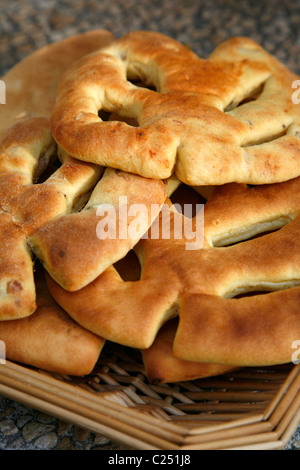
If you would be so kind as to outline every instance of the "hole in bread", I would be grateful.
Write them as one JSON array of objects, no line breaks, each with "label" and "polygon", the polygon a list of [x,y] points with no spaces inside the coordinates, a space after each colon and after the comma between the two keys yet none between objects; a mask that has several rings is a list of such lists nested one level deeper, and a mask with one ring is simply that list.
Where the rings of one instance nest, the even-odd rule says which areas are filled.
[{"label": "hole in bread", "polygon": [[242,285],[238,286],[227,292],[224,296],[224,298],[235,299],[246,297],[268,294],[273,292],[280,291],[300,286],[300,279],[293,279],[291,280],[284,280],[276,282],[258,282],[253,285]]},{"label": "hole in bread", "polygon": [[137,63],[131,65],[129,69],[127,69],[126,76],[127,81],[134,85],[136,87],[146,89],[153,91],[158,91],[158,88],[153,79],[153,73],[151,77],[151,72],[150,70],[148,74],[146,68],[144,71],[143,67],[145,67]]},{"label": "hole in bread", "polygon": [[108,121],[110,120],[111,112],[103,110],[104,109],[100,109],[98,112],[98,118],[99,116],[102,121]]},{"label": "hole in bread", "polygon": [[[251,104],[249,110],[253,110],[252,103],[258,100],[264,92],[266,81],[264,81],[245,95],[240,101],[233,99],[227,106],[224,110],[225,113],[234,110],[238,110],[237,113],[238,116],[240,111],[243,115],[244,112],[245,114],[244,120],[251,126],[254,124],[247,118],[247,105]],[[260,138],[256,137],[252,140],[245,142],[242,148],[245,148],[257,145],[268,143],[278,139],[286,135],[290,126],[286,123],[279,124],[278,127],[276,125],[276,129],[272,130],[265,135],[262,135]],[[244,111],[239,109],[244,106]],[[250,114],[254,111],[250,111]]]},{"label": "hole in bread", "polygon": [[127,76],[127,81],[131,83],[135,86],[139,88],[141,88],[148,89],[153,91],[157,91],[156,87],[152,84],[150,83],[146,83],[138,79],[134,79],[130,80]]},{"label": "hole in bread", "polygon": [[124,258],[118,261],[114,265],[115,269],[116,269],[123,281],[136,281],[140,280],[141,274],[141,267],[138,259],[136,255],[132,249]]},{"label": "hole in bread", "polygon": [[265,86],[265,82],[263,82],[255,88],[248,93],[248,95],[244,96],[239,102],[234,100],[231,101],[224,110],[224,112],[227,112],[237,108],[238,107],[242,106],[250,102],[255,101],[260,97],[263,92]]},{"label": "hole in bread", "polygon": [[139,127],[139,123],[138,122],[135,118],[125,117],[121,116],[115,112],[109,112],[102,109],[98,111],[98,115],[102,121],[113,121],[124,122],[131,126],[135,127]]},{"label": "hole in bread", "polygon": [[[202,209],[202,205],[206,203],[206,199],[193,189],[185,184],[181,184],[174,192],[171,196],[170,199],[172,203],[180,206],[183,215],[189,218],[192,218],[196,216],[198,212]],[[189,205],[189,210],[184,210],[187,209],[187,205]]]},{"label": "hole in bread", "polygon": [[82,211],[88,202],[92,193],[93,189],[85,193],[80,194],[74,199],[71,210],[72,213],[78,212]]},{"label": "hole in bread", "polygon": [[232,246],[250,240],[264,236],[277,231],[289,223],[292,219],[289,217],[278,217],[277,219],[269,221],[260,222],[256,224],[243,228],[238,228],[230,233],[223,234],[219,234],[218,239],[212,240],[212,246],[217,248],[218,247]]},{"label": "hole in bread", "polygon": [[40,157],[37,170],[36,171],[35,175],[33,178],[33,184],[40,184],[46,181],[61,165],[61,163],[59,159],[56,154],[52,155],[49,159],[46,153]]},{"label": "hole in bread", "polygon": [[270,291],[264,291],[266,290],[259,291],[255,290],[255,291],[240,293],[242,294],[238,294],[231,298],[237,299],[241,299],[240,298],[256,296],[260,295],[264,295],[270,293]]},{"label": "hole in bread", "polygon": [[282,125],[282,129],[279,131],[273,133],[275,134],[270,134],[263,137],[259,139],[257,139],[253,141],[249,141],[244,145],[241,147],[245,148],[266,143],[271,142],[284,136],[287,135],[288,128],[289,127],[283,124]]}]

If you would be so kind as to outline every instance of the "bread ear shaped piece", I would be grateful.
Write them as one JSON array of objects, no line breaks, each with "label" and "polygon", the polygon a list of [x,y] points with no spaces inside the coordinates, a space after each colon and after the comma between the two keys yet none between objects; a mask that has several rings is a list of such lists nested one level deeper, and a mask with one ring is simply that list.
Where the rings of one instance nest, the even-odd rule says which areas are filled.
[{"label": "bread ear shaped piece", "polygon": [[0,338],[5,344],[6,359],[22,363],[45,370],[58,373],[77,376],[87,375],[92,371],[98,359],[104,344],[104,340],[80,326],[68,316],[64,310],[57,305],[51,296],[45,282],[43,270],[36,275],[37,307],[33,314],[25,318],[0,322]]},{"label": "bread ear shaped piece", "polygon": [[233,366],[211,363],[205,363],[193,362],[180,359],[174,356],[173,351],[173,344],[177,326],[177,319],[173,319],[165,324],[158,333],[154,342],[151,347],[142,351],[143,362],[146,370],[146,374],[148,379],[151,384],[159,384],[192,380],[219,375],[229,372],[237,368]]}]

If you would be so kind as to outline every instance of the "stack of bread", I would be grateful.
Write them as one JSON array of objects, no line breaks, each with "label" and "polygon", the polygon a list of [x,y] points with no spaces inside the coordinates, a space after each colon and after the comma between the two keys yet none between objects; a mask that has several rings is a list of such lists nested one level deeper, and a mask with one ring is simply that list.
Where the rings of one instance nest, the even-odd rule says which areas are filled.
[{"label": "stack of bread", "polygon": [[174,39],[149,31],[136,31],[117,39],[106,31],[93,31],[44,47],[19,63],[3,77],[6,88],[6,104],[0,106],[0,338],[6,345],[6,358],[46,370],[72,375],[87,375],[94,369],[106,341],[140,350],[149,382],[174,382],[216,375],[241,367],[266,366],[291,362],[294,342],[300,339],[300,108],[292,101],[293,85],[298,77],[251,39],[237,36],[219,45],[208,59],[203,59]]}]

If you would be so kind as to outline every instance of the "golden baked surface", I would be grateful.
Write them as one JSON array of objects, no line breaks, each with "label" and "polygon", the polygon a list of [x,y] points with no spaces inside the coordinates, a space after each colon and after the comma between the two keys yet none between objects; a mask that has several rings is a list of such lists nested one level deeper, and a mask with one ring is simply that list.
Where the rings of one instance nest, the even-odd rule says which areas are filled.
[{"label": "golden baked surface", "polygon": [[[174,344],[174,353],[177,358],[189,361],[234,365],[269,365],[291,361],[291,345],[300,333],[299,303],[300,299],[300,255],[299,246],[300,224],[299,208],[293,205],[293,200],[281,202],[287,186],[293,185],[295,202],[300,196],[300,178],[294,181],[251,188],[234,185],[213,189],[204,208],[204,247],[194,250],[186,249],[190,241],[184,236],[176,238],[173,230],[175,214],[183,222],[184,218],[177,210],[170,210],[171,238],[144,238],[134,248],[141,265],[141,276],[136,280],[126,281],[112,265],[93,282],[77,292],[66,292],[47,275],[48,286],[54,298],[78,323],[106,339],[132,347],[146,349],[152,345],[161,326],[173,317],[180,316]],[[229,246],[220,246],[228,240],[228,221],[225,216],[236,210]],[[161,228],[162,210],[149,231],[151,232],[157,223]],[[266,202],[266,212],[263,207],[258,212],[256,204],[258,200]],[[260,295],[238,298],[243,294],[260,291]],[[281,225],[281,228],[258,238],[266,229],[271,230]],[[236,196],[243,194],[238,205]],[[192,191],[183,187],[181,192]],[[216,247],[213,243],[214,237],[218,242]],[[227,193],[227,198],[218,196]]]},{"label": "golden baked surface", "polygon": [[[74,375],[86,375],[93,368],[106,340],[140,349],[149,380],[155,383],[190,379],[220,374],[236,367],[277,364],[290,362],[293,342],[300,334],[300,250],[300,169],[299,111],[291,100],[291,84],[297,77],[254,42],[245,38],[234,38],[221,44],[207,60],[201,59],[183,45],[158,33],[135,32],[115,41],[109,32],[95,30],[44,48],[21,62],[3,78],[8,81],[8,106],[0,109],[0,339],[6,342],[8,358],[48,370]],[[126,229],[137,215],[129,215],[132,207],[142,206],[147,215],[139,221],[139,232],[100,238],[97,227],[106,220],[102,212],[112,207],[117,227],[124,213],[124,197],[126,201]],[[204,219],[194,214],[189,225],[195,240],[184,230],[188,217],[180,211],[186,203],[197,203],[205,198]],[[169,221],[169,234],[162,233],[165,215]]]},{"label": "golden baked surface", "polygon": [[49,117],[52,113],[58,81],[59,81],[63,72],[74,62],[80,58],[109,44],[114,38],[110,32],[103,30],[95,30],[73,36],[46,46],[34,52],[13,67],[1,78],[4,82],[6,86],[6,102],[5,106],[0,106],[0,140],[4,131],[18,119],[27,116],[38,116]]},{"label": "golden baked surface", "polygon": [[[54,104],[57,85],[62,73],[75,61],[109,43],[114,38],[108,31],[89,32],[66,39],[44,47],[33,53],[9,70],[2,78],[6,85],[6,104],[0,107],[0,233],[1,237],[0,254],[0,321],[27,316],[36,309],[32,256],[28,244],[28,238],[39,226],[67,210],[76,194],[89,184],[99,171],[95,165],[80,164],[71,159],[51,178],[44,184],[33,184],[51,163],[56,153],[56,145],[50,131],[49,120]],[[75,187],[70,186],[75,182]]]},{"label": "golden baked surface", "polygon": [[[141,236],[146,232],[167,196],[167,186],[164,181],[147,179],[72,158],[63,151],[59,151],[50,131],[49,115],[54,103],[57,83],[63,71],[76,59],[108,43],[112,38],[111,34],[103,31],[95,31],[48,46],[26,59],[6,75],[8,82],[8,104],[0,108],[7,118],[1,121],[0,162],[0,321],[24,317],[33,313],[36,307],[35,299],[36,295],[33,273],[34,265],[32,255],[37,256],[54,278],[66,288],[75,290],[89,283],[114,262],[126,255],[137,240],[130,237],[123,240],[101,239],[97,236],[96,228],[101,218],[97,214],[97,207],[110,203],[118,210],[119,196],[126,196],[129,206],[133,203],[144,203],[149,209],[151,204],[157,204],[157,209],[143,223]],[[37,84],[37,74],[40,80]]]},{"label": "golden baked surface", "polygon": [[68,316],[56,303],[51,296],[44,279],[43,271],[39,270],[35,278],[37,293],[37,308],[33,314],[24,318],[7,321],[0,321],[0,338],[5,343],[7,359],[23,363],[46,370],[63,374],[78,375],[86,375],[92,371],[98,359],[105,342],[104,340],[81,327]]},{"label": "golden baked surface", "polygon": [[57,84],[62,74],[75,60],[109,43],[114,38],[108,31],[92,31],[47,46],[35,52],[11,69],[3,78],[6,85],[6,105],[0,107],[0,322],[0,338],[5,344],[6,359],[31,365],[43,369],[65,374],[78,375],[88,374],[94,367],[104,344],[104,340],[78,325],[57,305],[51,296],[44,279],[44,272],[34,258],[30,245],[30,238],[41,226],[71,211],[81,198],[94,187],[103,173],[103,169],[93,164],[78,161],[61,152],[58,165],[57,147],[50,131],[49,118],[54,104]]},{"label": "golden baked surface", "polygon": [[[180,180],[190,185],[200,185],[223,184],[231,182],[258,184],[281,182],[300,175],[299,109],[292,102],[292,82],[298,78],[251,39],[240,37],[230,39],[221,44],[207,60],[203,60],[177,41],[155,32],[136,31],[116,40],[100,51],[91,54],[79,61],[67,71],[59,85],[56,104],[52,113],[51,128],[54,138],[63,149],[76,158],[138,174],[142,176],[161,179],[169,177],[174,171]],[[102,120],[100,110],[136,120],[136,126],[124,122]]]},{"label": "golden baked surface", "polygon": [[231,371],[236,368],[232,367],[234,366],[212,363],[206,363],[187,361],[174,356],[173,349],[173,343],[177,328],[177,319],[172,319],[163,326],[158,333],[153,344],[147,349],[142,350],[142,355],[146,373],[149,382],[154,384],[163,383],[178,382],[214,376],[220,375]]}]

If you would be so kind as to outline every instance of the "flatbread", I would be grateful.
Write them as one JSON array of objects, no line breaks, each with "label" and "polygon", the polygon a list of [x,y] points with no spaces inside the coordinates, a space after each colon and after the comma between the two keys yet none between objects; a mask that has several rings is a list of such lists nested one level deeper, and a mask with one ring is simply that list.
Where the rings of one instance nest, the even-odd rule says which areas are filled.
[{"label": "flatbread", "polygon": [[36,276],[37,294],[37,308],[33,314],[25,318],[7,321],[0,321],[0,340],[4,342],[6,359],[35,367],[41,369],[62,374],[80,376],[89,374],[93,369],[103,348],[105,341],[77,324],[58,306],[51,296],[45,282],[43,271],[39,269]]},{"label": "flatbread", "polygon": [[142,350],[142,356],[148,381],[152,384],[159,384],[177,382],[188,381],[220,375],[231,372],[237,368],[227,365],[208,363],[203,363],[187,361],[175,357],[173,353],[173,344],[178,325],[178,319],[173,319],[166,323],[160,330],[157,335],[153,344],[148,349]]},{"label": "flatbread", "polygon": [[[299,78],[253,40],[243,37],[234,37],[219,45],[207,60],[200,58],[188,48],[171,38],[160,33],[145,31],[134,31],[116,40],[100,51],[88,55],[68,69],[59,85],[56,102],[51,119],[52,133],[59,146],[75,158],[138,174],[145,177],[161,179],[169,178],[174,172],[181,181],[189,185],[220,185],[232,182],[252,184],[267,184],[285,181],[300,175],[300,124],[298,107],[292,102],[291,84]],[[137,121],[137,125],[101,119],[99,111],[117,114]]]},{"label": "flatbread", "polygon": [[[141,264],[141,275],[138,281],[124,281],[112,265],[101,276],[81,290],[71,293],[63,289],[48,276],[47,283],[54,298],[78,323],[106,339],[132,347],[147,349],[152,345],[160,328],[171,318],[179,316],[179,325],[175,339],[174,355],[178,358],[189,361],[243,366],[250,365],[268,365],[289,362],[291,358],[291,345],[300,333],[299,298],[300,272],[299,244],[300,218],[292,203],[289,212],[291,221],[276,231],[229,246],[214,246],[209,236],[219,231],[218,244],[222,238],[223,227],[216,215],[214,200],[219,192],[215,190],[204,207],[204,236],[202,248],[188,250],[190,240],[184,236],[175,238],[174,219],[184,222],[184,216],[170,204],[169,208],[171,232],[170,237],[144,238],[133,248]],[[281,197],[287,184],[250,188],[244,188],[245,195],[240,200],[234,226],[238,238],[240,233],[258,234],[264,228],[265,208],[257,212],[257,190],[260,196],[270,198],[270,204],[266,206],[266,219],[275,220],[287,212]],[[226,210],[230,214],[230,198],[219,198],[218,213],[226,218]],[[233,206],[237,209],[235,193],[242,194],[239,187],[231,186]],[[162,227],[163,210],[151,228],[151,233],[156,225]],[[235,298],[244,294],[258,291],[262,294],[243,298]],[[300,180],[294,182],[295,201],[300,187]],[[247,197],[253,200],[253,210],[249,212],[250,203],[242,204]],[[224,221],[226,241],[228,228]],[[210,217],[210,206],[215,217]],[[210,231],[210,224],[214,225],[214,230]],[[194,215],[194,230],[197,219]]]},{"label": "flatbread", "polygon": [[75,35],[70,37],[43,47],[29,55],[9,70],[1,79],[5,84],[6,104],[0,107],[0,140],[3,134],[16,120],[24,117],[37,116],[50,117],[55,100],[57,86],[62,74],[72,63],[85,55],[105,46],[114,39],[113,35],[109,32],[105,30],[95,30]]}]

